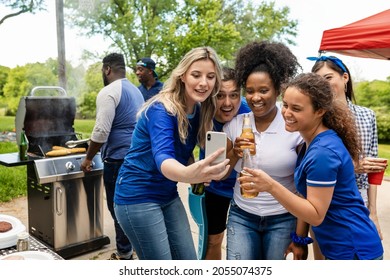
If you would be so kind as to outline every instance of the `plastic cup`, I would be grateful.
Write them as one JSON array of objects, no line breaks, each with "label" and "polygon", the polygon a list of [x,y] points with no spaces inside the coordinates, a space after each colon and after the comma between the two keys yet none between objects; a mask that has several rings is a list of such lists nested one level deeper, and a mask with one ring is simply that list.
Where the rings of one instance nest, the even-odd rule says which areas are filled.
[{"label": "plastic cup", "polygon": [[[368,173],[368,183],[374,185],[381,185],[383,180],[384,174],[384,169],[383,171],[372,173]],[[385,164],[387,161],[387,159],[382,159]]]},{"label": "plastic cup", "polygon": [[[240,187],[241,196],[245,198],[254,198],[258,196],[259,192],[252,193],[252,192],[250,193],[245,191],[245,189],[241,188]],[[243,170],[240,172],[240,176],[252,176],[251,174]]]}]

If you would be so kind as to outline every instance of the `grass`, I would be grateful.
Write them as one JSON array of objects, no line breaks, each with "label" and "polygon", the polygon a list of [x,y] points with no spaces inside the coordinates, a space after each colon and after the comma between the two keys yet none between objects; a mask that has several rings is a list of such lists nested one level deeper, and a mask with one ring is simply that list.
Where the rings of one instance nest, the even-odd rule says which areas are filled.
[{"label": "grass", "polygon": [[[14,167],[6,167],[0,164],[0,202],[5,202],[17,197],[26,195],[26,184],[27,180],[26,175],[26,166]],[[81,138],[89,138],[96,120],[76,119],[74,124],[75,132],[79,134]],[[14,121],[14,117],[0,116],[0,133],[6,131],[13,131],[15,127]],[[17,152],[18,148],[15,143],[7,142],[0,142],[0,154],[6,153]],[[379,157],[390,159],[390,144],[379,144]],[[390,168],[386,169],[385,176],[390,176]],[[198,158],[199,149],[195,149],[195,158]]]}]

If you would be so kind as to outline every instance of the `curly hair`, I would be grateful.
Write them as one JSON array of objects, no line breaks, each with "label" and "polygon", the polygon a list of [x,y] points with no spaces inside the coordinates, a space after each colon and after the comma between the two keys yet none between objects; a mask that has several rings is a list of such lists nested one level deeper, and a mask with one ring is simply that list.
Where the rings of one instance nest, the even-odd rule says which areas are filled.
[{"label": "curly hair", "polygon": [[281,43],[265,41],[256,41],[249,43],[240,49],[237,54],[235,63],[236,79],[237,85],[244,88],[249,75],[254,72],[265,72],[269,74],[276,90],[280,93],[282,84],[283,84],[296,75],[301,67],[296,57],[287,46]]},{"label": "curly hair", "polygon": [[353,114],[339,101],[334,98],[331,87],[328,81],[320,75],[313,73],[305,73],[299,75],[288,83],[285,87],[293,87],[299,90],[303,94],[309,97],[314,111],[322,109],[326,112],[323,116],[322,122],[327,127],[334,130],[339,135],[354,161],[358,162],[360,151],[360,145],[354,118]]}]

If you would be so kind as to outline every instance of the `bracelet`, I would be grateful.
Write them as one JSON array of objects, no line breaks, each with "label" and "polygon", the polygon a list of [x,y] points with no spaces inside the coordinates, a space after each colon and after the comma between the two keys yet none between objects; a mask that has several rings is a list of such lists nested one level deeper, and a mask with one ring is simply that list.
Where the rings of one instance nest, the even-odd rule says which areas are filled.
[{"label": "bracelet", "polygon": [[294,244],[295,243],[297,245],[307,245],[313,243],[313,239],[309,237],[304,237],[298,236],[295,232],[291,232],[290,236]]}]

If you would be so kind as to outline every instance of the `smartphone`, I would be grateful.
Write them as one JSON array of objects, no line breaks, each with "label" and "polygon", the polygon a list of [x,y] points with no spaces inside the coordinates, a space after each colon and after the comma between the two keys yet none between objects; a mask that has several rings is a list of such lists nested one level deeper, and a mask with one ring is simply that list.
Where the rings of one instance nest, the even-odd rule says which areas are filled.
[{"label": "smartphone", "polygon": [[[219,149],[223,147],[226,149],[227,143],[227,137],[226,133],[222,132],[208,131],[206,134],[205,153],[205,157],[207,157]],[[212,165],[214,165],[224,161],[226,158],[226,150],[225,152],[221,154],[213,161]]]}]

